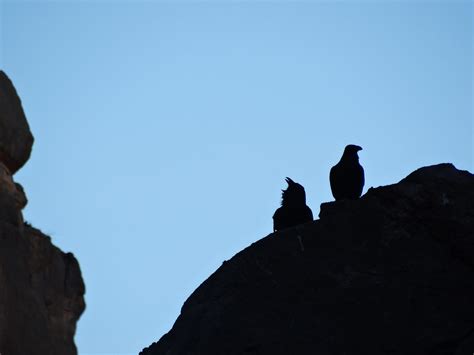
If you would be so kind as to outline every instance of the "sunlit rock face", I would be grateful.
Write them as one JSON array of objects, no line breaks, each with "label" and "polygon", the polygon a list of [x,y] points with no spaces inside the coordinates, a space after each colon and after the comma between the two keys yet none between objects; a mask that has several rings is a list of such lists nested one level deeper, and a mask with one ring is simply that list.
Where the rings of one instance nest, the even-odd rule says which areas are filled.
[{"label": "sunlit rock face", "polygon": [[0,355],[76,355],[77,350],[73,339],[77,321],[85,308],[84,297],[85,289],[78,262],[71,253],[64,253],[52,244],[50,238],[23,221],[22,210],[27,203],[27,198],[21,185],[15,182],[12,174],[20,168],[28,159],[33,141],[20,101],[12,84],[3,72],[0,72]]},{"label": "sunlit rock face", "polygon": [[319,220],[267,236],[242,251],[226,262],[188,298],[171,330],[158,341],[142,351],[142,355],[284,354],[351,355],[436,355],[473,355],[474,344],[474,176],[468,172],[458,170],[449,163],[418,169],[397,184],[370,189],[361,199],[322,204]]}]

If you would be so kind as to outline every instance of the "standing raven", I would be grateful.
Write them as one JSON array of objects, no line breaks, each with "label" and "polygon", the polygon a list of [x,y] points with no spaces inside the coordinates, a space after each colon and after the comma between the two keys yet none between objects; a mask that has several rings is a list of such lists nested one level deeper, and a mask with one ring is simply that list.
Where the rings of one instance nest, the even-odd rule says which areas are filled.
[{"label": "standing raven", "polygon": [[347,145],[340,160],[330,171],[330,184],[333,195],[336,201],[343,199],[356,199],[361,196],[364,184],[364,169],[359,163],[358,151],[362,150],[361,146],[353,145]]},{"label": "standing raven", "polygon": [[282,200],[281,207],[277,209],[273,216],[274,231],[276,231],[302,224],[313,220],[313,215],[311,209],[306,204],[305,188],[288,177],[285,179],[288,184],[288,188],[286,190],[282,190]]}]

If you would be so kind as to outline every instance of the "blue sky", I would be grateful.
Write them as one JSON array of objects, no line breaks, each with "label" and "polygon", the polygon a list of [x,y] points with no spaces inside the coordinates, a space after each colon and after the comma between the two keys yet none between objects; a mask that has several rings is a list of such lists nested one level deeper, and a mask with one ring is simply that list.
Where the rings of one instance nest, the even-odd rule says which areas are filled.
[{"label": "blue sky", "polygon": [[346,143],[361,144],[360,160],[366,171],[366,188],[397,182],[419,166],[452,161],[458,168],[474,171],[472,65],[472,3],[468,1],[378,1],[300,2],[288,1],[242,2],[234,1],[178,2],[2,1],[0,6],[0,65],[15,83],[36,140],[30,161],[14,178],[25,186],[29,201],[24,217],[52,237],[54,243],[66,251],[72,251],[80,261],[87,289],[87,309],[78,324],[76,339],[80,355],[136,353],[170,329],[188,295],[226,259],[272,231],[272,214],[278,206],[286,175],[305,186],[309,205],[317,217],[320,203],[332,200],[328,179],[329,168],[337,162]]}]

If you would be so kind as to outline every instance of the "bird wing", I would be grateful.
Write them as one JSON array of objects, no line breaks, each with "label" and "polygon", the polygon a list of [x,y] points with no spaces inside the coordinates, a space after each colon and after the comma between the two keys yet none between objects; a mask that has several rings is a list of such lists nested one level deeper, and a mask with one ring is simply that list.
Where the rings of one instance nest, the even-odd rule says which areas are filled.
[{"label": "bird wing", "polygon": [[312,221],[314,220],[312,211],[310,207],[308,206],[306,206],[307,210],[307,215],[308,221]]},{"label": "bird wing", "polygon": [[339,195],[340,184],[340,180],[338,172],[338,164],[334,166],[333,166],[330,171],[330,177],[329,175],[330,181],[330,185],[332,193],[335,199],[337,200]]},{"label": "bird wing", "polygon": [[359,188],[359,196],[363,195],[362,194],[363,189],[365,182],[365,176],[363,167],[359,164],[358,165],[358,171],[359,169],[358,177],[358,185],[357,185]]},{"label": "bird wing", "polygon": [[275,212],[273,216],[273,231],[276,232],[276,231],[281,229],[282,227],[281,223],[282,217],[281,215],[282,209],[280,206]]}]

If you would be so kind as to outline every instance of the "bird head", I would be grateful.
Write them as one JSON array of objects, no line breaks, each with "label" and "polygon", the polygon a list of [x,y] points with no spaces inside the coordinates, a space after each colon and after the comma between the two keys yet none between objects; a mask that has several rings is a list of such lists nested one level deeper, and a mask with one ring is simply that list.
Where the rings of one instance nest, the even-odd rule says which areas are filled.
[{"label": "bird head", "polygon": [[288,177],[284,180],[288,183],[288,187],[286,190],[282,190],[282,205],[287,206],[292,206],[297,205],[297,206],[306,204],[306,200],[305,191],[304,187],[298,183],[294,182],[291,178]]},{"label": "bird head", "polygon": [[358,156],[357,153],[363,148],[357,145],[350,144],[346,146],[343,154],[343,158],[352,158],[356,157],[358,160]]}]

